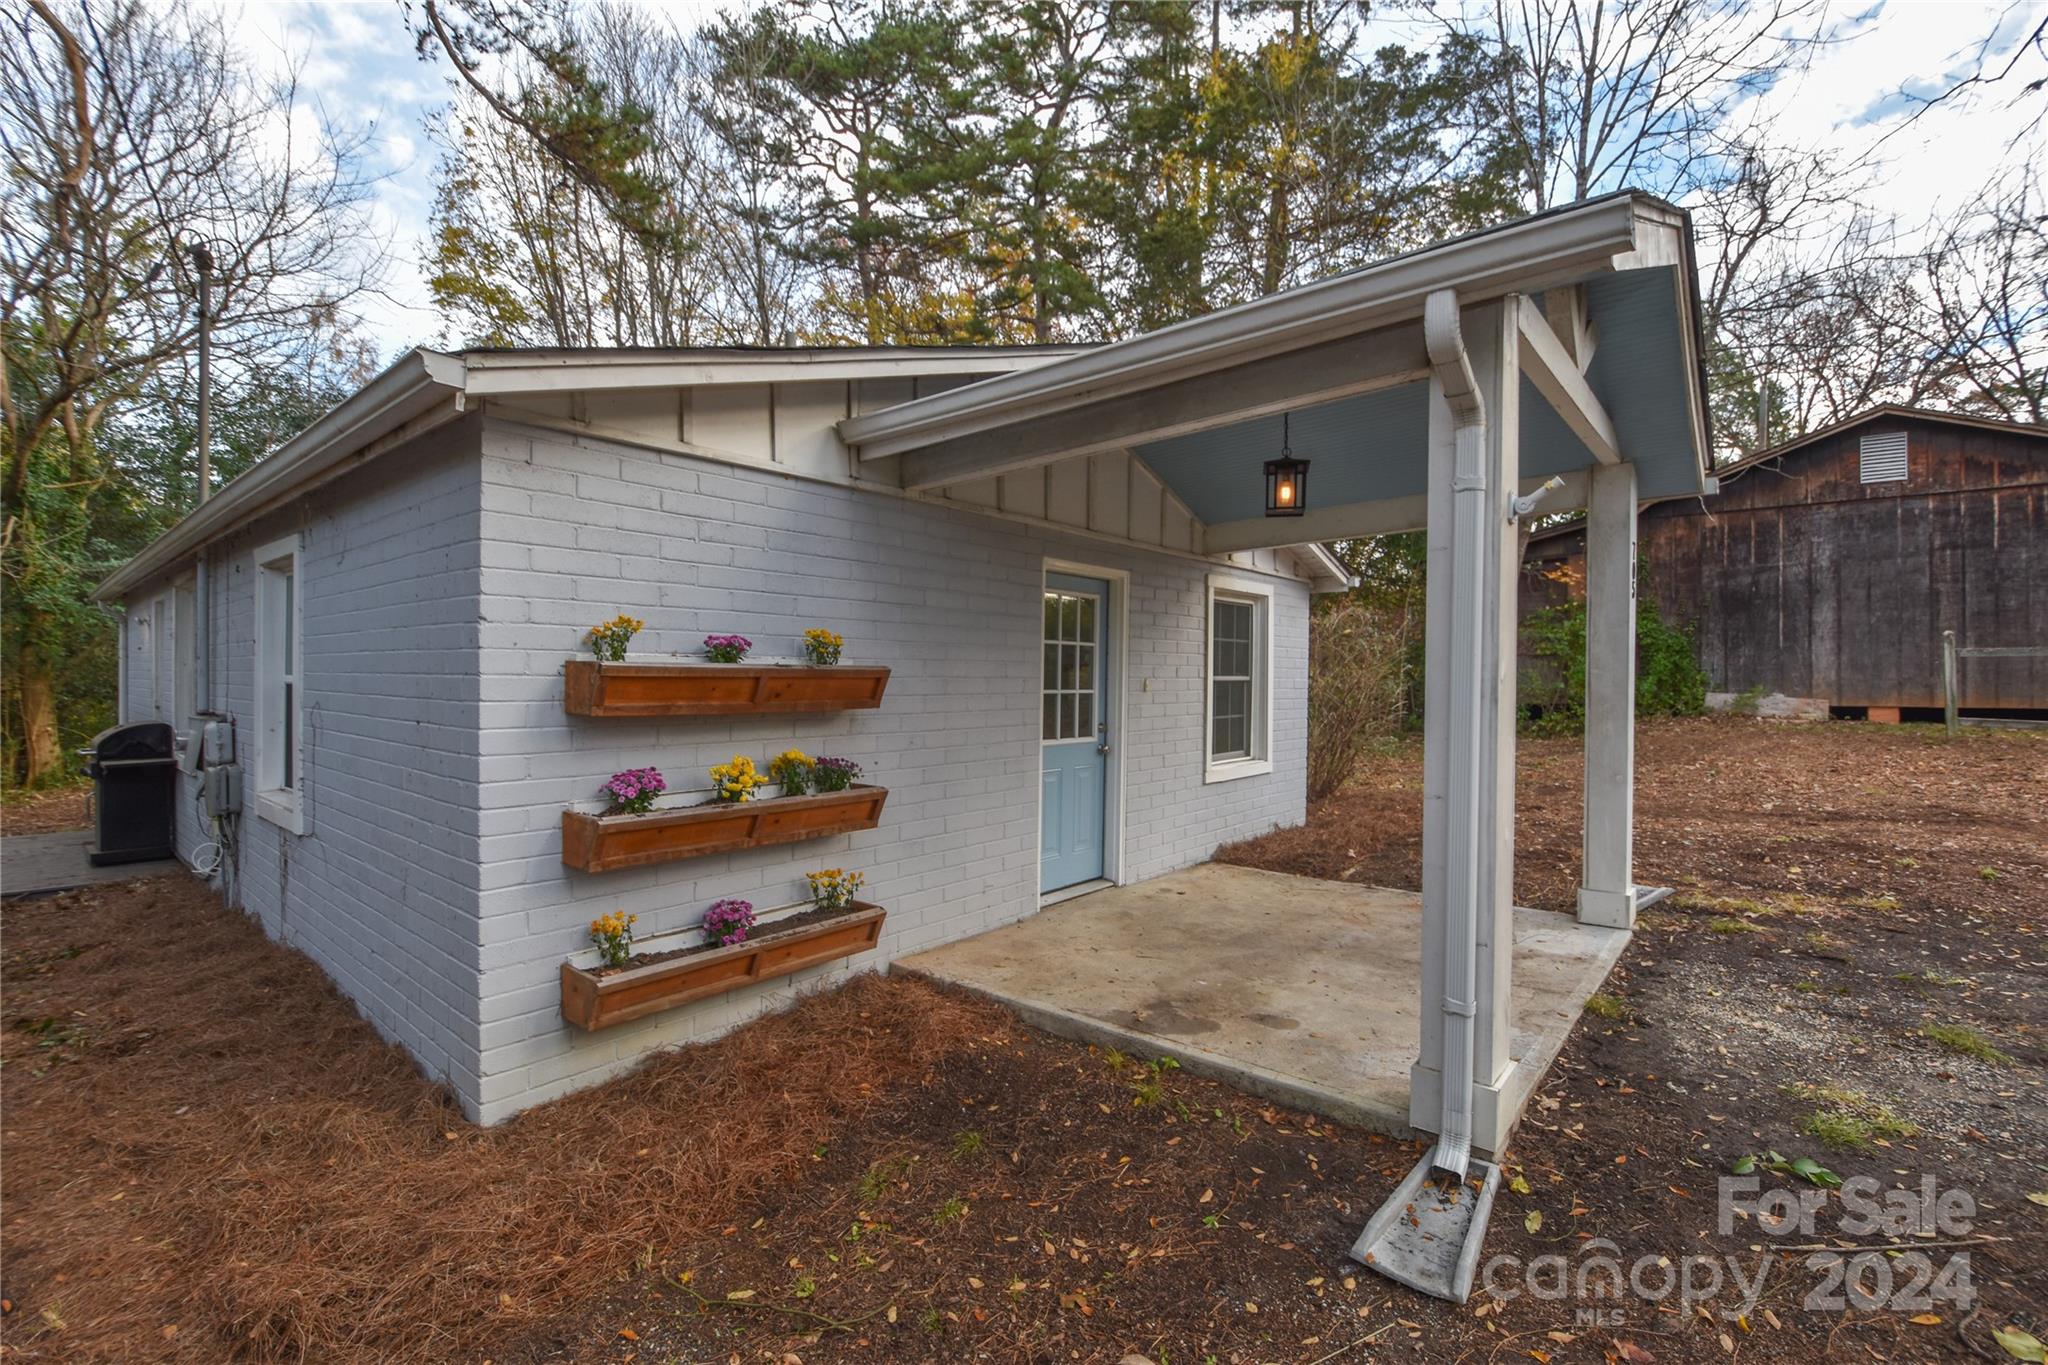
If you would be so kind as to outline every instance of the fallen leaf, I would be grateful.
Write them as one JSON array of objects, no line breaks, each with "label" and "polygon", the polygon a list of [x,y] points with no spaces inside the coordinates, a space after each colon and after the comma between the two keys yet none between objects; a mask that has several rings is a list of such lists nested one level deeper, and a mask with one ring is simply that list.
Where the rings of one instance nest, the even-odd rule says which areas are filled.
[{"label": "fallen leaf", "polygon": [[1510,1180],[1510,1190],[1519,1195],[1531,1195],[1532,1187],[1527,1179],[1522,1175],[1518,1174]]},{"label": "fallen leaf", "polygon": [[894,1325],[898,1318],[898,1308],[894,1305],[890,1305],[886,1312],[886,1321]]},{"label": "fallen leaf", "polygon": [[1213,1201],[1214,1195],[1213,1188],[1205,1188],[1197,1202],[1201,1204],[1207,1204]]},{"label": "fallen leaf", "polygon": [[2044,1351],[2043,1343],[2030,1333],[2018,1327],[2009,1326],[2001,1329],[1993,1329],[1992,1336],[2001,1348],[2011,1357],[2016,1360],[2039,1363],[2048,1360],[2048,1351]]},{"label": "fallen leaf", "polygon": [[978,1290],[984,1288],[983,1281],[975,1277],[969,1276],[967,1282],[971,1288]]},{"label": "fallen leaf", "polygon": [[2026,1197],[2029,1201],[2039,1205],[2048,1206],[2048,1192],[2029,1192]]},{"label": "fallen leaf", "polygon": [[1260,1311],[1259,1306],[1256,1302],[1248,1300],[1244,1304],[1245,1311],[1249,1314],[1255,1314]]},{"label": "fallen leaf", "polygon": [[1929,1326],[1940,1324],[1943,1320],[1939,1315],[1931,1313],[1922,1313],[1912,1317],[1908,1320],[1916,1325]]},{"label": "fallen leaf", "polygon": [[750,1289],[743,1289],[728,1292],[726,1296],[727,1301],[744,1301],[752,1299],[757,1291]]},{"label": "fallen leaf", "polygon": [[630,1341],[638,1341],[639,1339],[637,1334],[632,1328],[620,1328],[617,1333],[618,1337]]},{"label": "fallen leaf", "polygon": [[1531,1234],[1538,1232],[1543,1224],[1543,1216],[1540,1210],[1531,1210],[1526,1216],[1524,1221],[1525,1231]]}]

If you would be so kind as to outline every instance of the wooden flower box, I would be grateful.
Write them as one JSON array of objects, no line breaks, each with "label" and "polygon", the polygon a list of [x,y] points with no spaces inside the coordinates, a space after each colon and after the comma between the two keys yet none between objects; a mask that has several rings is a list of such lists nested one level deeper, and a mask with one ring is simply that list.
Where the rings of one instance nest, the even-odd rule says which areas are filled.
[{"label": "wooden flower box", "polygon": [[[739,945],[687,949],[665,959],[608,971],[564,962],[561,972],[562,1015],[568,1022],[586,1030],[601,1029],[752,984],[779,978],[813,966],[875,948],[887,913],[882,907],[857,901],[843,911],[799,915],[788,929],[770,924]],[[647,943],[658,956],[658,938]]]},{"label": "wooden flower box", "polygon": [[821,712],[879,707],[892,670],[881,666],[616,662],[576,659],[565,664],[564,706],[568,714],[596,717],[646,717]]},{"label": "wooden flower box", "polygon": [[884,787],[856,784],[843,791],[762,798],[740,803],[713,803],[655,811],[644,815],[597,815],[565,810],[562,821],[563,863],[582,871],[596,873],[754,847],[798,841],[877,827],[888,792]]}]

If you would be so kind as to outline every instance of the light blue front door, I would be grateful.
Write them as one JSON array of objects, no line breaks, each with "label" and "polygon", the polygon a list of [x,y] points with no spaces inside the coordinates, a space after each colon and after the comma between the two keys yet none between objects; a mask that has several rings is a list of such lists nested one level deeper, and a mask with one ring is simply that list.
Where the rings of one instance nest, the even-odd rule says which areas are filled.
[{"label": "light blue front door", "polygon": [[1107,706],[1112,666],[1108,645],[1109,583],[1101,580],[1048,572],[1043,595],[1041,685],[1042,786],[1041,891],[1049,892],[1103,877],[1107,758],[1110,741]]}]

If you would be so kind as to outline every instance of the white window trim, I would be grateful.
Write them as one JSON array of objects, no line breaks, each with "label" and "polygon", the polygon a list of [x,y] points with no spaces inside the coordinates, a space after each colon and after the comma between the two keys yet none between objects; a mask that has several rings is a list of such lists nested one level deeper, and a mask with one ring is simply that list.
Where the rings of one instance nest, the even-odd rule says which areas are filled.
[{"label": "white window trim", "polygon": [[[1204,650],[1202,724],[1201,739],[1205,784],[1266,775],[1273,771],[1272,753],[1274,588],[1268,581],[1241,575],[1210,573],[1207,580],[1202,638]],[[1256,672],[1253,690],[1254,713],[1250,729],[1254,748],[1251,757],[1218,759],[1214,754],[1214,611],[1218,597],[1254,603],[1254,656]]]},{"label": "white window trim", "polygon": [[[254,555],[255,639],[254,662],[255,695],[254,760],[250,766],[256,814],[261,818],[299,836],[307,832],[303,795],[306,772],[306,730],[304,722],[303,576],[300,536],[292,535],[257,548]],[[272,730],[273,692],[265,675],[271,628],[267,600],[273,567],[286,559],[291,561],[293,642],[292,655],[296,670],[291,721],[294,750],[292,768],[299,785],[295,788],[265,787],[268,737]]]}]

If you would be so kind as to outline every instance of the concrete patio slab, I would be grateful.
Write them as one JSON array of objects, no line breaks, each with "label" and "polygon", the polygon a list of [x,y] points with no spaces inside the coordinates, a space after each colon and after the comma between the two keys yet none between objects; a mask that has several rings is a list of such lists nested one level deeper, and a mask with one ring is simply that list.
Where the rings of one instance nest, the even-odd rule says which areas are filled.
[{"label": "concrete patio slab", "polygon": [[183,866],[176,859],[95,866],[88,861],[95,839],[90,831],[77,830],[49,834],[0,837],[0,899],[50,893],[82,886],[117,882],[157,875]]},{"label": "concrete patio slab", "polygon": [[[1101,891],[1050,907],[1019,923],[902,959],[890,968],[967,989],[1010,1006],[1030,1023],[1060,1035],[1114,1047],[1141,1058],[1170,1054],[1186,1068],[1280,1102],[1395,1136],[1409,1136],[1409,1072],[1419,1049],[1420,897],[1415,893],[1304,878],[1219,864],[1207,864],[1138,884]],[[1511,1050],[1518,1066],[1506,1093],[1519,1110],[1628,941],[1627,932],[1583,925],[1562,913],[1516,909]]]}]

